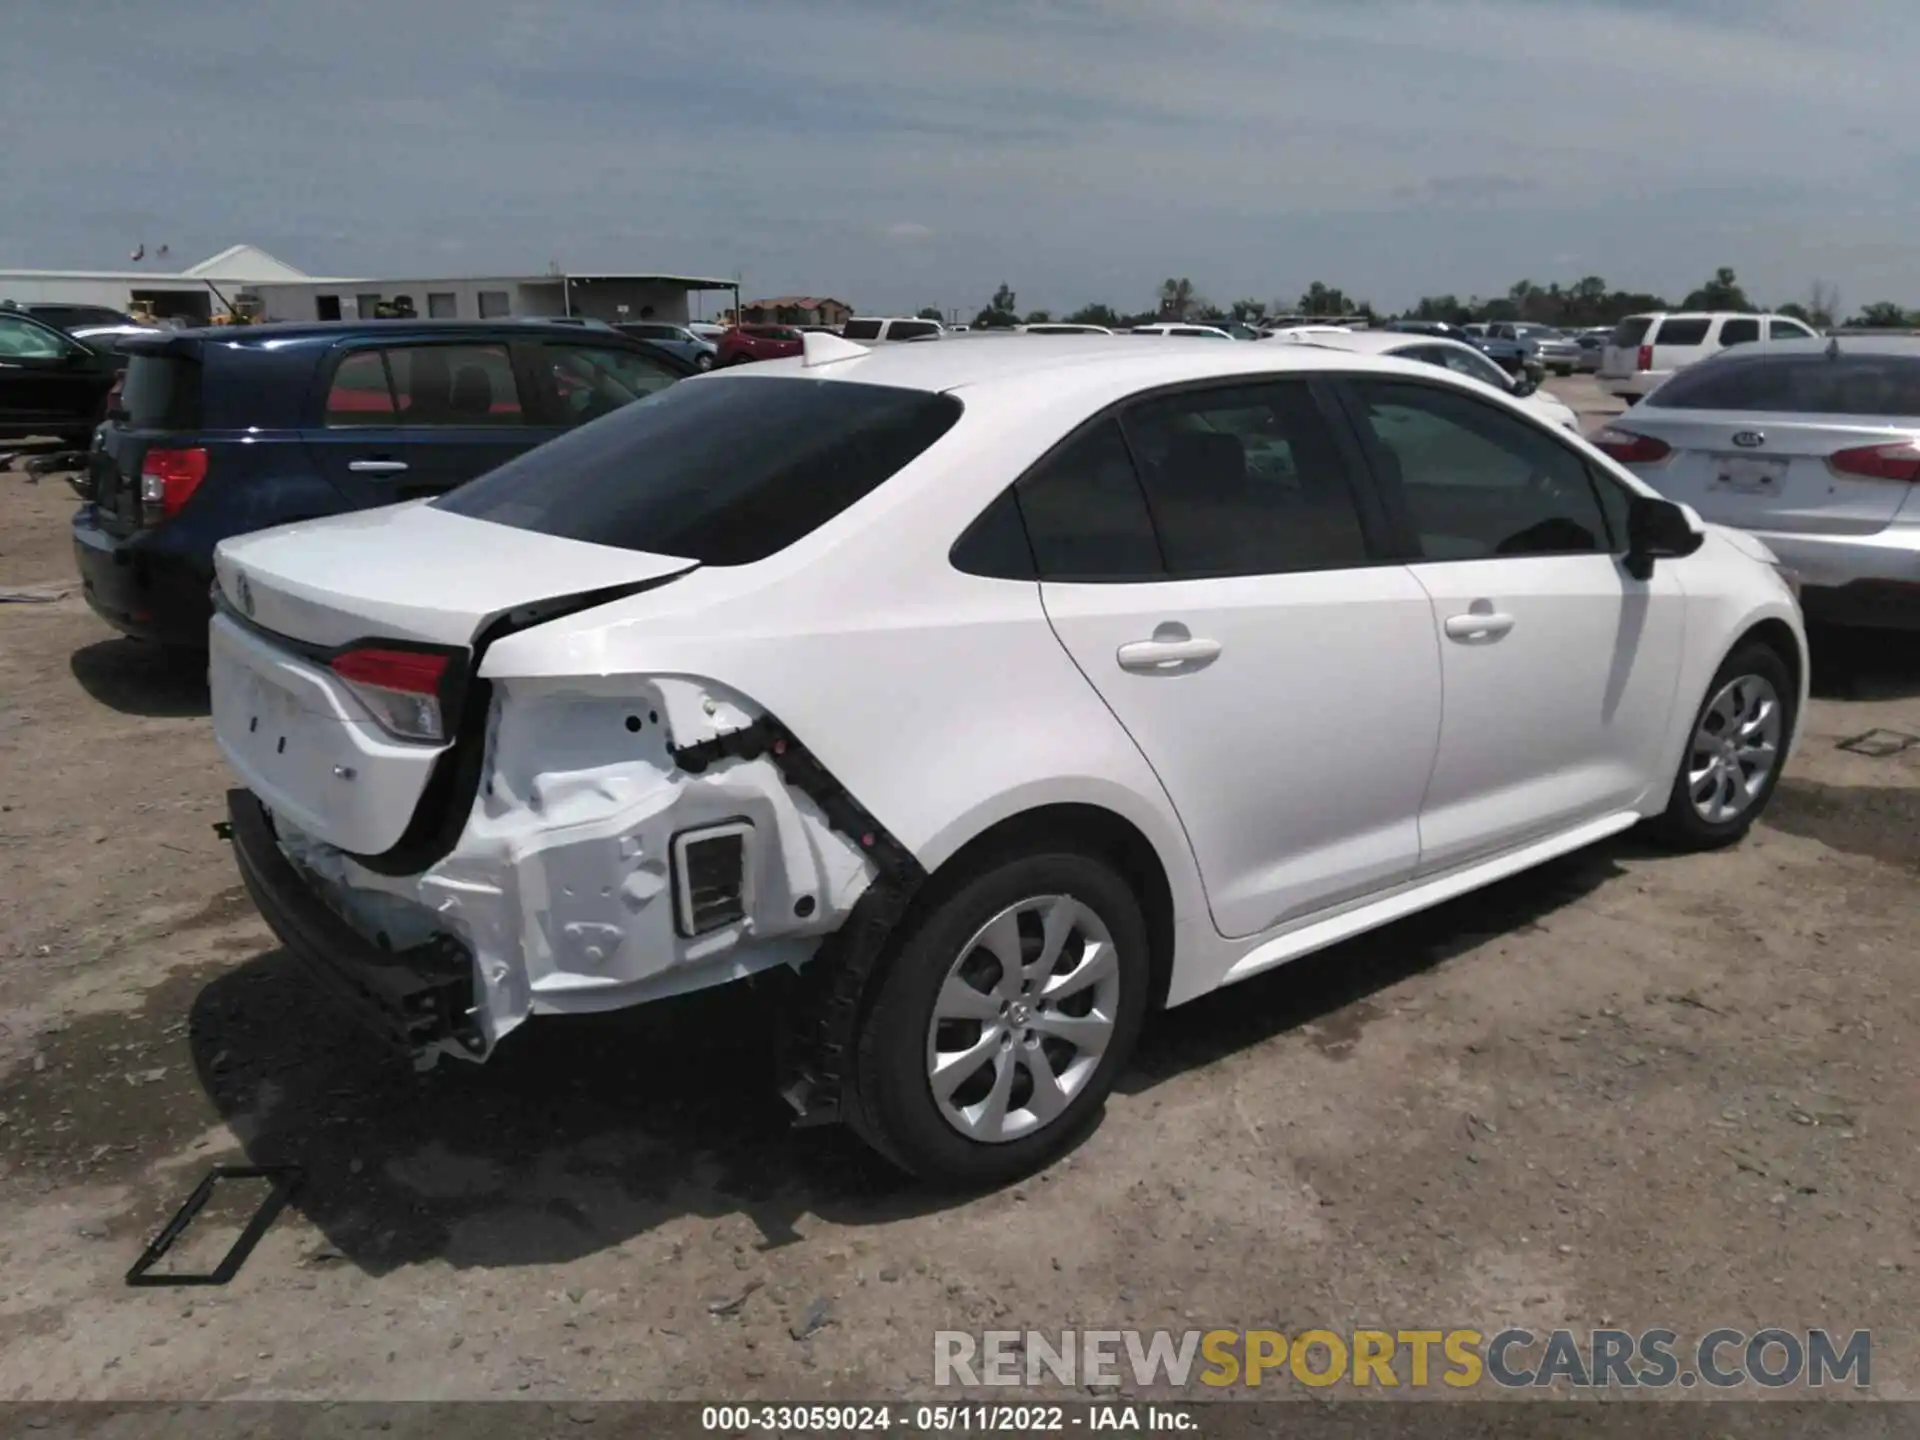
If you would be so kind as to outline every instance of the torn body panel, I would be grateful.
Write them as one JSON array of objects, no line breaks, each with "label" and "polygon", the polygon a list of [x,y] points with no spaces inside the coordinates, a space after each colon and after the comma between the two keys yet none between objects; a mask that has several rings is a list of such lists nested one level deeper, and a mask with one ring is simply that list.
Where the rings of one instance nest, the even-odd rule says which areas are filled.
[{"label": "torn body panel", "polygon": [[[490,710],[481,782],[460,840],[445,857],[418,875],[387,876],[280,820],[279,845],[355,930],[385,950],[406,950],[438,935],[454,935],[472,952],[475,975],[475,1026],[487,1043],[480,1056],[447,1042],[441,1051],[477,1059],[531,1014],[605,1011],[726,982],[781,964],[798,969],[847,918],[879,868],[860,835],[838,832],[818,800],[785,778],[780,756],[762,744],[737,755],[698,750],[737,732],[763,736],[776,728],[749,699],[691,677],[497,681]],[[689,882],[674,843],[705,831],[738,834],[737,904],[730,899],[724,923],[691,934],[676,893]]]}]

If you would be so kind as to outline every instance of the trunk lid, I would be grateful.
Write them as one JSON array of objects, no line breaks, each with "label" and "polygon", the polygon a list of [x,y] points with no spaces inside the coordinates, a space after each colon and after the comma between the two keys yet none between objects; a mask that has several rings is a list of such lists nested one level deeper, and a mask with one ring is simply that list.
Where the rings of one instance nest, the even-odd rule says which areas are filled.
[{"label": "trunk lid", "polygon": [[1916,432],[1834,417],[1765,415],[1730,411],[1666,411],[1637,407],[1610,428],[1657,439],[1673,448],[1663,460],[1632,468],[1667,498],[1693,506],[1706,521],[1752,530],[1807,534],[1862,535],[1877,532],[1891,523],[1914,488],[1913,483],[1836,474],[1827,459],[1840,451],[1907,440]]},{"label": "trunk lid", "polygon": [[545,602],[654,583],[696,567],[692,560],[593,544],[453,514],[422,500],[325,519],[301,522],[226,540],[214,552],[220,594],[256,626],[310,645],[332,647],[373,637],[455,647],[469,647],[492,620]]},{"label": "trunk lid", "polygon": [[[214,561],[224,608],[211,625],[209,679],[215,737],[234,770],[269,810],[321,841],[403,874],[437,861],[471,805],[485,733],[487,690],[476,678],[480,650],[494,635],[664,581],[697,567],[691,560],[600,546],[442,512],[422,501],[235,537],[218,546]],[[396,734],[338,669],[342,653],[427,653],[444,660],[444,680],[437,685],[439,740]]]}]

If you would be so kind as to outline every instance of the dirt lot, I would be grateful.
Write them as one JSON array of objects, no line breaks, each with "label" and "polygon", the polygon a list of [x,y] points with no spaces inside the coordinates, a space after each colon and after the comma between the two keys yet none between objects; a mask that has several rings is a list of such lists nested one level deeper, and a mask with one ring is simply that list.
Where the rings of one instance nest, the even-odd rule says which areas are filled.
[{"label": "dirt lot", "polygon": [[[1913,981],[1920,894],[1920,748],[1876,760],[1835,749],[1873,726],[1920,733],[1920,646],[1884,642],[1823,645],[1819,700],[1767,823],[1731,853],[1676,859],[1617,842],[1168,1015],[1154,1027],[1101,1128],[1074,1156],[1022,1188],[959,1204],[925,1198],[835,1133],[793,1133],[767,1082],[769,1019],[752,995],[719,994],[595,1023],[535,1022],[489,1066],[414,1076],[385,1062],[312,994],[251,911],[214,825],[226,782],[208,731],[204,687],[109,633],[79,601],[65,539],[66,487],[0,472],[0,589],[61,597],[0,610],[0,1398],[814,1397],[927,1393],[935,1328],[1455,1325],[1874,1328],[1876,1390],[1917,1393],[1920,1003]],[[308,1188],[227,1288],[130,1290],[121,1276],[210,1163],[251,1160],[305,1166]],[[1607,409],[1584,380],[1555,383],[1586,410]]]}]

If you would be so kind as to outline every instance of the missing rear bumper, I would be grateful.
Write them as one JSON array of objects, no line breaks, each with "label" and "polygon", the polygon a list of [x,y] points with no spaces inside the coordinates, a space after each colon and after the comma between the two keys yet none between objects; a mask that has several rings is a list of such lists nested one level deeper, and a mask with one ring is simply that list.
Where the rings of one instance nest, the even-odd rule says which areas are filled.
[{"label": "missing rear bumper", "polygon": [[251,898],[277,936],[305,969],[372,1031],[423,1069],[448,1050],[477,1060],[486,1057],[487,1039],[476,1018],[472,955],[460,941],[445,933],[406,950],[390,951],[367,940],[329,908],[280,849],[269,814],[250,790],[228,791],[229,824],[238,867]]}]

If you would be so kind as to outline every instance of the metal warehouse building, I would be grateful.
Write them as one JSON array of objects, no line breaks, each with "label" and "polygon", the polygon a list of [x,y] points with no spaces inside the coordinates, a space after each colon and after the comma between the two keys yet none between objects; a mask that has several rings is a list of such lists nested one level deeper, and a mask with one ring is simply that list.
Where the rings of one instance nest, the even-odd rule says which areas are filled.
[{"label": "metal warehouse building", "polygon": [[0,269],[0,298],[24,304],[47,303],[95,305],[127,310],[137,303],[151,304],[155,317],[204,322],[242,294],[256,295],[261,287],[290,281],[317,284],[342,283],[318,281],[252,245],[238,244],[183,270],[67,271],[27,269]]}]

